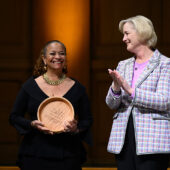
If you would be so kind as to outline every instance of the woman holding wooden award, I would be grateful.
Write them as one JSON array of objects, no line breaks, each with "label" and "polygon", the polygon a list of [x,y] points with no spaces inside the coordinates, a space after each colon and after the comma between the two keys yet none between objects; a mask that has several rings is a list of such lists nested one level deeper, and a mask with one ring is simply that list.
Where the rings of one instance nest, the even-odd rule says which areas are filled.
[{"label": "woman holding wooden award", "polygon": [[[9,118],[10,122],[17,130],[20,134],[24,136],[19,150],[18,159],[18,166],[23,170],[73,170],[81,170],[81,166],[86,158],[86,153],[82,143],[83,140],[88,143],[92,143],[90,138],[89,129],[92,123],[92,118],[89,101],[84,87],[77,80],[67,77],[66,52],[66,47],[60,41],[54,40],[48,42],[42,50],[40,55],[34,68],[34,76],[27,80],[23,85],[17,97]],[[24,117],[26,113],[29,115],[30,119]]]}]

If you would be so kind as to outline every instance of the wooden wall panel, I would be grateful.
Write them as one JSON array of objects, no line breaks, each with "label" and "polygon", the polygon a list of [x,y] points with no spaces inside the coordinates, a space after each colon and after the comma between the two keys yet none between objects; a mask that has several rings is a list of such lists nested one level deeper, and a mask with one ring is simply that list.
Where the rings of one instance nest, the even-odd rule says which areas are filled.
[{"label": "wooden wall panel", "polygon": [[164,0],[162,5],[164,10],[162,10],[162,31],[161,29],[162,33],[162,43],[169,46],[170,44],[170,30],[169,32],[170,28],[170,24],[168,24],[170,20],[170,16],[169,12],[170,2],[169,0]]},{"label": "wooden wall panel", "polygon": [[30,25],[30,14],[28,14],[28,10],[30,10],[30,7],[29,3],[31,3],[27,0],[24,1],[20,0],[8,0],[1,2],[0,11],[0,17],[2,24],[1,22],[2,27],[0,27],[0,67],[3,68],[4,64],[6,68],[7,64],[9,68],[15,67],[9,67],[12,62],[13,65],[17,64],[17,69],[18,67],[18,63],[23,63],[20,65],[21,67],[24,62],[29,63],[31,58],[32,57],[28,58],[28,54],[30,54]]},{"label": "wooden wall panel", "polygon": [[[7,0],[3,2],[3,3],[0,7],[1,14],[0,18],[3,24],[1,25],[0,30],[0,37],[1,35],[0,43],[2,44],[6,43],[7,44],[14,44],[18,43],[18,44],[22,42],[22,38],[20,35],[21,32],[23,31],[21,25],[22,27],[21,22],[23,14],[22,8],[20,8],[20,5],[24,4],[23,3],[23,1],[19,0]],[[17,4],[21,4],[19,5]]]},{"label": "wooden wall panel", "polygon": [[[0,125],[0,129],[2,130],[0,134],[0,144],[12,143],[16,143],[17,139],[15,134],[14,132],[14,128],[8,124],[9,113],[10,113],[12,106],[16,96],[16,92],[18,91],[19,86],[18,82],[8,81],[3,81],[1,82],[0,83],[0,93],[2,97],[0,99],[0,106],[1,104],[0,111],[0,118],[1,122]],[[5,126],[5,129],[9,129],[8,130],[4,130],[4,128]],[[11,136],[12,134],[12,138]]]},{"label": "wooden wall panel", "polygon": [[1,1],[0,12],[1,27],[0,28],[0,92],[1,96],[0,101],[0,152],[0,165],[4,165],[6,164],[10,165],[14,165],[16,161],[19,142],[20,138],[16,131],[13,127],[9,125],[9,116],[17,94],[24,80],[28,78],[32,66],[31,61],[32,61],[31,52],[31,24],[30,26],[31,20],[31,9],[30,11],[31,4],[31,0],[4,0],[6,1]]},{"label": "wooden wall panel", "polygon": [[107,72],[105,72],[102,70],[98,70],[91,76],[93,76],[92,87],[92,89],[96,89],[92,91],[92,104],[93,108],[92,110],[94,117],[93,135],[94,141],[92,157],[93,162],[97,164],[107,164],[114,161],[114,157],[113,154],[109,154],[107,151],[107,145],[111,127],[112,123],[112,117],[114,113],[113,109],[112,111],[106,106],[105,101],[105,97],[107,93],[109,86],[110,82],[111,83],[110,79],[107,75]]}]

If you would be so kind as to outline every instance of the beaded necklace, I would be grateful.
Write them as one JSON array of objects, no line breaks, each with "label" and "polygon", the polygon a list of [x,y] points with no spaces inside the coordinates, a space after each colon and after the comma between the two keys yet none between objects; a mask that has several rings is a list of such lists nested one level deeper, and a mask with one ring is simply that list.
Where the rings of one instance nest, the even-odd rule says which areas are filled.
[{"label": "beaded necklace", "polygon": [[61,84],[61,83],[65,80],[66,76],[64,73],[61,78],[55,81],[49,79],[46,73],[44,73],[43,76],[43,78],[47,84],[51,85],[55,85],[53,86]]}]

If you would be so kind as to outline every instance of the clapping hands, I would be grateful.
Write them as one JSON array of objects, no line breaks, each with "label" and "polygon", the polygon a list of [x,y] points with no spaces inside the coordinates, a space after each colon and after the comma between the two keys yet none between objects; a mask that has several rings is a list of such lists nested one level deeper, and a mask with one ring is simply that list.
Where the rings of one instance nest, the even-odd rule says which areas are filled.
[{"label": "clapping hands", "polygon": [[118,71],[114,70],[108,69],[109,74],[113,80],[114,83],[113,90],[118,91],[120,91],[120,88],[123,88],[126,93],[130,95],[133,93],[133,90],[124,78],[120,75]]}]

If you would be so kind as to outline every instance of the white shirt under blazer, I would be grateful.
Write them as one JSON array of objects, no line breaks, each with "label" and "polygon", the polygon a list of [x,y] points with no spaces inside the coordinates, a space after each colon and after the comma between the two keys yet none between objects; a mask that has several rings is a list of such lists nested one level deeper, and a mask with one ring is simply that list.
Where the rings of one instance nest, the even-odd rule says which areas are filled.
[{"label": "white shirt under blazer", "polygon": [[[163,55],[157,50],[155,50],[153,55],[142,73],[139,77],[135,85],[135,94],[133,99],[121,88],[121,94],[119,97],[113,94],[110,86],[108,93],[106,97],[106,104],[112,109],[117,110],[113,117],[113,122],[107,150],[112,153],[119,154],[123,147],[128,120],[131,113],[133,117],[136,145],[136,149],[137,155],[147,154],[166,153],[170,153],[170,58]],[[117,70],[124,78],[130,86],[132,82],[133,70],[135,58],[133,57],[126,60],[119,62]]]}]

